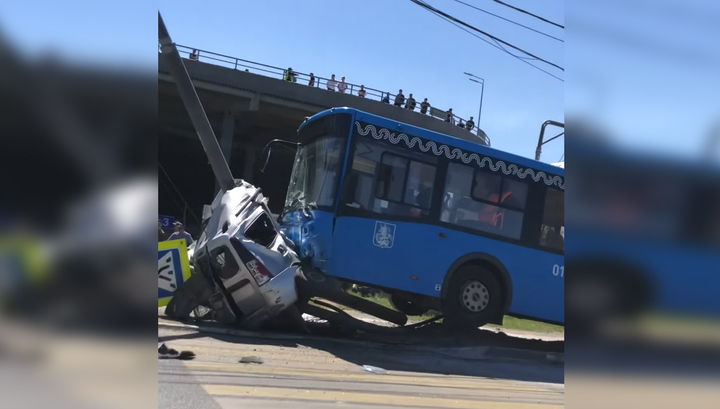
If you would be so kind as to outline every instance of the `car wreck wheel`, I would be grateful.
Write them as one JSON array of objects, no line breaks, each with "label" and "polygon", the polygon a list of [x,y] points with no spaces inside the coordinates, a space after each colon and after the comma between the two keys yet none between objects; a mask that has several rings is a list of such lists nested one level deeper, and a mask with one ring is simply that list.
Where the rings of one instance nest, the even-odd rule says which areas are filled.
[{"label": "car wreck wheel", "polygon": [[204,305],[200,305],[194,309],[193,313],[196,320],[202,320],[211,319],[212,317],[212,309],[209,307]]}]

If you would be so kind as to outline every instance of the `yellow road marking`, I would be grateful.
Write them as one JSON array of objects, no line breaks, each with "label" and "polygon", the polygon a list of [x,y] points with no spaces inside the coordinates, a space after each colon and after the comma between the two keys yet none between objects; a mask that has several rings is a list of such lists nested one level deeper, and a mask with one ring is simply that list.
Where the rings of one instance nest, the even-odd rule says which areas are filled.
[{"label": "yellow road marking", "polygon": [[265,398],[340,402],[405,406],[463,409],[539,409],[562,408],[564,405],[550,405],[538,403],[498,402],[475,400],[465,400],[430,397],[389,395],[383,394],[314,390],[228,385],[202,385],[208,394],[215,396],[227,396],[257,398]]},{"label": "yellow road marking", "polygon": [[526,386],[519,382],[504,380],[474,379],[446,377],[424,377],[390,374],[381,376],[368,373],[360,373],[356,374],[343,372],[324,371],[320,372],[312,370],[236,364],[200,362],[187,361],[183,364],[190,370],[197,370],[279,376],[312,378],[319,379],[327,379],[335,381],[341,381],[370,382],[392,384],[403,384],[417,386],[440,387],[447,387],[473,389],[511,390],[521,392],[535,392],[554,393],[560,395],[564,394],[564,390],[547,389],[536,387]]}]

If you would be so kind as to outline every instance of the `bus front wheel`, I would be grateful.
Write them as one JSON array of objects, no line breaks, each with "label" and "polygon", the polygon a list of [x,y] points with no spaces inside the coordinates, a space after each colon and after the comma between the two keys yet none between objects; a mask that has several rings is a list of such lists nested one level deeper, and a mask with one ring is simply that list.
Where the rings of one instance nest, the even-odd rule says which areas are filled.
[{"label": "bus front wheel", "polygon": [[502,296],[501,287],[498,280],[492,272],[478,266],[466,265],[457,270],[450,279],[448,290],[442,304],[444,323],[455,328],[475,329],[496,320],[502,311]]}]

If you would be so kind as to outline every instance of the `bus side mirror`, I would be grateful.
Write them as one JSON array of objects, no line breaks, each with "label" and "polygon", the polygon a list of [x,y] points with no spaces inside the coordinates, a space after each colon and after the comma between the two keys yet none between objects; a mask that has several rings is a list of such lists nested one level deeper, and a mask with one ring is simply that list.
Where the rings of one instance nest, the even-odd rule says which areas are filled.
[{"label": "bus side mirror", "polygon": [[272,145],[277,144],[288,149],[294,153],[298,151],[299,144],[294,142],[276,139],[269,142],[264,148],[261,155],[262,166],[259,171],[264,174],[267,166],[269,162],[272,149]]},{"label": "bus side mirror", "polygon": [[271,149],[268,145],[267,149],[267,153],[262,156],[264,156],[264,160],[262,162],[262,166],[260,170],[260,172],[264,174],[267,166],[268,165],[271,153]]}]

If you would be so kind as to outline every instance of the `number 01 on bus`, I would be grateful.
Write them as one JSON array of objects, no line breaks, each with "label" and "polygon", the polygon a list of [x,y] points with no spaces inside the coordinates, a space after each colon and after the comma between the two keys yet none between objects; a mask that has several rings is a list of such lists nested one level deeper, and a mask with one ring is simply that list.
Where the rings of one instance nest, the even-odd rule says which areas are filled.
[{"label": "number 01 on bus", "polygon": [[283,210],[279,220],[282,232],[297,246],[301,257],[318,270],[343,281],[383,289],[396,309],[408,315],[421,315],[432,309],[443,312],[445,324],[461,327],[478,327],[488,323],[501,323],[505,314],[560,324],[564,324],[564,168],[517,156],[482,145],[349,108],[332,108],[308,118],[298,129],[299,142]]}]

